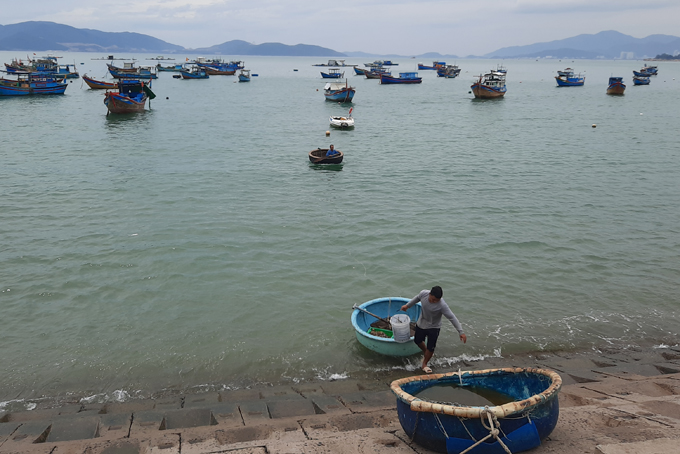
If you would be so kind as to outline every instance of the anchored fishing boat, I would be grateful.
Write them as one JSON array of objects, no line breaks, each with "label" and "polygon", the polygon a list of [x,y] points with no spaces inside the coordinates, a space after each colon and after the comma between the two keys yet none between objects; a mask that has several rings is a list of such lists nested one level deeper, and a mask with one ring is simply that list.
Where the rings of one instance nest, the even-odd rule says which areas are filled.
[{"label": "anchored fishing boat", "polygon": [[421,352],[420,348],[413,341],[413,335],[409,336],[407,342],[398,342],[394,339],[392,330],[388,330],[388,333],[384,333],[385,329],[370,326],[381,320],[389,325],[391,317],[398,314],[405,314],[413,321],[417,320],[421,311],[421,304],[419,303],[408,309],[406,314],[399,309],[411,300],[406,298],[396,297],[387,297],[371,300],[353,308],[351,323],[355,330],[355,334],[358,341],[367,348],[377,353],[389,356],[401,357],[413,355]]},{"label": "anchored fishing boat", "polygon": [[0,96],[44,95],[53,94],[63,94],[68,85],[61,80],[55,78],[54,74],[46,73],[33,72],[29,73],[14,73],[15,79],[10,79],[0,78]]},{"label": "anchored fishing boat", "polygon": [[375,67],[369,70],[366,70],[364,74],[367,79],[380,79],[382,74],[387,75],[391,75],[391,71],[389,69],[381,67]]},{"label": "anchored fishing boat", "polygon": [[241,69],[239,74],[238,76],[239,82],[248,82],[252,79],[251,78],[250,70],[245,69]]},{"label": "anchored fishing boat", "polygon": [[347,129],[355,127],[355,122],[352,114],[353,108],[350,108],[347,116],[330,116],[330,126],[341,129]]},{"label": "anchored fishing boat", "polygon": [[114,89],[118,88],[118,83],[113,83],[105,82],[96,80],[87,76],[87,74],[82,75],[82,80],[92,89]]},{"label": "anchored fishing boat", "polygon": [[192,80],[190,79],[205,79],[209,78],[209,76],[205,68],[205,67],[194,66],[189,69],[180,71],[182,79]]},{"label": "anchored fishing boat", "polygon": [[461,70],[457,65],[444,65],[444,66],[437,68],[437,76],[447,78],[455,78],[460,74]]},{"label": "anchored fishing boat", "polygon": [[148,99],[154,99],[156,95],[151,90],[143,81],[132,79],[120,79],[118,83],[118,92],[106,92],[104,102],[108,109],[107,114],[112,113],[117,114],[132,113],[144,111],[145,104]]},{"label": "anchored fishing boat", "polygon": [[344,84],[340,82],[330,82],[325,85],[324,90],[324,96],[327,101],[342,102],[351,102],[356,92],[355,88],[348,85],[347,80]]},{"label": "anchored fishing boat", "polygon": [[418,63],[418,70],[436,70],[447,65],[446,64],[445,62],[434,61],[432,65],[432,66],[425,65],[422,63]]},{"label": "anchored fishing boat", "polygon": [[380,76],[380,84],[418,84],[422,83],[422,77],[418,77],[418,72],[405,72],[403,73],[399,73],[399,77],[394,77],[389,74],[381,73]]},{"label": "anchored fishing boat", "polygon": [[355,72],[355,75],[364,75],[366,71],[368,71],[367,69],[363,69],[356,66],[353,68]]},{"label": "anchored fishing boat", "polygon": [[492,71],[492,72],[479,76],[479,78],[471,87],[473,93],[475,98],[484,99],[489,99],[503,97],[507,91],[506,82],[506,77],[504,73]]},{"label": "anchored fishing boat", "polygon": [[634,76],[633,79],[634,86],[643,85],[649,85],[650,83],[650,78],[647,76]]},{"label": "anchored fishing boat", "polygon": [[344,76],[344,72],[339,69],[333,68],[332,68],[328,70],[328,73],[322,72],[320,72],[322,78],[329,78],[336,79],[343,78]]},{"label": "anchored fishing boat", "polygon": [[612,95],[623,95],[625,90],[626,86],[623,82],[623,77],[609,77],[609,84],[606,93]]},{"label": "anchored fishing boat", "polygon": [[324,149],[318,148],[318,149],[310,151],[308,155],[309,157],[309,161],[314,164],[338,164],[342,163],[344,155],[340,150],[335,150],[339,153],[329,156],[325,156],[329,149]]},{"label": "anchored fishing boat", "polygon": [[583,86],[585,81],[585,77],[580,74],[576,75],[574,73],[574,69],[568,68],[563,71],[558,71],[558,76],[555,76],[556,81],[558,86]]},{"label": "anchored fishing boat", "polygon": [[[538,447],[544,439],[550,435],[557,423],[559,415],[558,394],[562,384],[561,376],[551,370],[528,368],[503,368],[474,371],[467,371],[409,377],[391,382],[391,389],[397,398],[397,411],[402,428],[415,443],[433,451],[443,453],[458,453],[462,452],[492,454],[516,453]],[[453,397],[450,402],[442,402],[441,397],[436,401],[417,396],[435,387],[442,387],[441,391],[453,395],[454,390],[470,391],[481,396],[492,396],[488,406],[455,404]]]},{"label": "anchored fishing boat", "polygon": [[235,75],[236,69],[229,67],[222,67],[204,66],[203,68],[208,76],[225,75]]}]

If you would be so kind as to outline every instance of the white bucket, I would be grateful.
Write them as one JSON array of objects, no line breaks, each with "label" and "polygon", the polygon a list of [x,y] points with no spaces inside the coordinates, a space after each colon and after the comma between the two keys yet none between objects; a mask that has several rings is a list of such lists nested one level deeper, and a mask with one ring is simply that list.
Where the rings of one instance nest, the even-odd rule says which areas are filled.
[{"label": "white bucket", "polygon": [[396,342],[400,343],[404,343],[410,341],[410,317],[405,314],[397,314],[391,317],[390,322],[392,326],[393,338]]}]

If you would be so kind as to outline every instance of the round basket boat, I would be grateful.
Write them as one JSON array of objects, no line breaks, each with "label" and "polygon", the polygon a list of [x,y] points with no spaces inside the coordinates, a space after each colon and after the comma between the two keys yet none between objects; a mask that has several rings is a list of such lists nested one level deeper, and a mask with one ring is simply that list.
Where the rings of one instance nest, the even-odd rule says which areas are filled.
[{"label": "round basket boat", "polygon": [[[468,371],[409,377],[391,382],[391,390],[397,397],[397,411],[402,428],[413,441],[426,448],[441,453],[459,453],[469,449],[468,454],[506,454],[505,445],[513,454],[537,447],[555,429],[559,414],[558,393],[562,384],[561,377],[553,371],[533,368],[503,368],[475,371]],[[413,395],[435,385],[445,385],[483,389],[503,394],[515,400],[505,404],[496,406],[467,406],[423,400]],[[492,434],[496,430],[497,438]]]},{"label": "round basket boat", "polygon": [[309,159],[311,163],[316,164],[338,164],[342,163],[344,155],[341,151],[337,150],[339,154],[334,155],[326,157],[326,153],[329,149],[323,149],[319,148],[309,152]]},{"label": "round basket boat", "polygon": [[[413,342],[413,336],[411,336],[408,342],[401,343],[392,338],[381,337],[371,334],[371,324],[377,321],[377,318],[364,311],[367,311],[382,318],[387,319],[398,313],[405,314],[399,310],[402,306],[411,300],[399,297],[386,297],[372,300],[364,303],[354,310],[351,316],[351,322],[355,330],[357,340],[363,345],[373,351],[385,355],[399,357],[409,356],[421,352],[420,348]],[[420,315],[421,309],[420,303],[418,303],[409,309],[406,313],[412,321],[416,321]]]}]

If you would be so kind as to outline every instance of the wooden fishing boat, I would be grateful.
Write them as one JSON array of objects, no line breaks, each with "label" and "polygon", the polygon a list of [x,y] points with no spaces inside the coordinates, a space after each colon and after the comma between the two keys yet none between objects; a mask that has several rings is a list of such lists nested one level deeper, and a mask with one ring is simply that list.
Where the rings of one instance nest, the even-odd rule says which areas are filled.
[{"label": "wooden fishing boat", "polygon": [[365,74],[364,74],[367,79],[380,79],[382,74],[386,75],[391,76],[391,71],[385,68],[380,67],[376,67],[369,70],[365,71]]},{"label": "wooden fishing boat", "polygon": [[324,90],[324,96],[327,101],[342,102],[351,102],[356,92],[355,88],[348,85],[347,80],[344,84],[339,82],[330,82],[325,85]]},{"label": "wooden fishing boat", "polygon": [[188,70],[179,71],[182,79],[192,80],[193,79],[206,79],[210,77],[206,71],[205,67],[194,66]]},{"label": "wooden fishing boat", "polygon": [[505,74],[492,71],[492,72],[479,76],[479,78],[471,87],[473,93],[475,98],[484,99],[490,99],[503,97],[507,91]]},{"label": "wooden fishing boat", "polygon": [[623,95],[625,90],[626,86],[623,82],[623,77],[609,77],[609,84],[606,93],[612,95]]},{"label": "wooden fishing boat", "polygon": [[557,82],[557,86],[561,87],[570,86],[583,86],[585,82],[585,77],[580,75],[566,76],[555,76],[556,82]]},{"label": "wooden fishing boat", "polygon": [[443,62],[434,61],[432,66],[425,65],[422,63],[418,63],[418,70],[436,70],[447,65]]},{"label": "wooden fishing boat", "polygon": [[[535,448],[552,432],[557,423],[559,415],[558,394],[562,384],[561,377],[553,371],[533,368],[503,368],[416,376],[404,378],[391,383],[391,390],[396,395],[398,416],[403,429],[413,442],[433,451],[443,453],[458,453],[468,449],[470,453],[498,454],[515,453]],[[491,406],[466,406],[452,403],[434,402],[416,395],[434,386],[457,387],[482,393],[487,392],[505,396],[504,403]]]},{"label": "wooden fishing boat", "polygon": [[68,84],[62,83],[64,82],[53,75],[55,74],[32,72],[23,74],[19,73],[14,74],[17,79],[10,79],[0,78],[0,96],[44,95],[55,94],[63,94]]},{"label": "wooden fishing boat", "polygon": [[209,76],[224,75],[235,75],[236,69],[226,69],[226,67],[219,67],[205,66],[203,67],[205,71]]},{"label": "wooden fishing boat", "polygon": [[329,123],[330,121],[330,126],[341,129],[347,129],[355,127],[355,122],[352,114],[353,108],[350,108],[347,116],[330,116]]},{"label": "wooden fishing boat", "polygon": [[98,81],[87,76],[85,73],[82,77],[83,81],[92,89],[114,89],[118,88],[118,83],[113,83]]},{"label": "wooden fishing boat", "polygon": [[344,76],[344,72],[339,69],[333,68],[332,68],[328,70],[328,73],[320,72],[322,78],[327,78],[336,79],[343,78]]},{"label": "wooden fishing boat", "polygon": [[328,149],[324,149],[318,148],[318,149],[310,151],[308,156],[311,163],[316,164],[338,164],[342,163],[344,155],[341,151],[337,150],[339,154],[334,155],[330,156],[326,156]]},{"label": "wooden fishing boat", "polygon": [[649,85],[650,83],[650,79],[647,75],[647,77],[639,76],[634,76],[633,79],[634,86],[643,85]]},{"label": "wooden fishing boat", "polygon": [[144,109],[147,99],[154,99],[155,95],[143,81],[132,79],[120,79],[118,83],[118,91],[107,91],[105,94],[104,104],[108,107],[107,115],[110,113],[119,114],[132,113],[144,111]]},{"label": "wooden fishing boat", "polygon": [[[420,348],[413,341],[413,337],[407,342],[402,343],[398,342],[392,338],[386,338],[372,334],[371,324],[377,321],[377,318],[367,312],[388,320],[392,316],[398,313],[403,314],[400,310],[401,306],[409,302],[409,299],[397,297],[385,297],[368,301],[355,308],[351,316],[351,322],[355,330],[355,334],[358,341],[367,348],[379,354],[390,356],[401,357],[413,355],[421,352]],[[405,312],[414,323],[420,315],[422,305],[418,303]]]},{"label": "wooden fishing boat", "polygon": [[356,66],[353,68],[355,72],[355,75],[364,75],[367,70],[368,69],[363,69]]},{"label": "wooden fishing boat", "polygon": [[245,69],[241,69],[239,74],[238,76],[239,82],[248,82],[252,79],[251,78],[250,70]]},{"label": "wooden fishing boat", "polygon": [[418,84],[422,83],[422,78],[418,76],[418,72],[405,72],[403,73],[399,73],[399,77],[394,77],[389,74],[380,74],[380,84]]}]

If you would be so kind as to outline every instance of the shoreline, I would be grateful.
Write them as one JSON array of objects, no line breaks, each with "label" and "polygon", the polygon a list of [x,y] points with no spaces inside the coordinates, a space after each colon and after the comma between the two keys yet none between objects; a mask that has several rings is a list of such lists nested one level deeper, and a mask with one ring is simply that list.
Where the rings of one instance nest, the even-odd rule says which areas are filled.
[{"label": "shoreline", "polygon": [[[408,371],[386,371],[368,380],[353,379],[186,394],[170,391],[145,399],[101,403],[84,402],[79,397],[50,406],[47,401],[38,402],[31,411],[0,409],[0,451],[20,454],[58,452],[86,452],[90,454],[149,454],[159,452],[166,454],[202,454],[223,452],[248,453],[317,453],[412,452],[427,454],[432,452],[411,443],[398,422],[395,397],[388,387],[393,380],[416,374]],[[530,452],[572,454],[583,453],[630,454],[640,452],[675,453],[680,433],[680,346],[660,347],[522,354],[476,361],[473,368],[461,363],[461,370],[476,370],[506,367],[533,367],[554,370],[561,376],[563,383],[559,396],[561,411],[557,427],[541,446]],[[437,368],[436,373],[453,372],[459,368]]]}]

